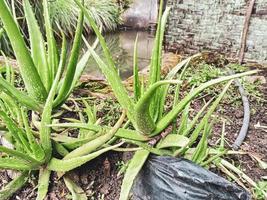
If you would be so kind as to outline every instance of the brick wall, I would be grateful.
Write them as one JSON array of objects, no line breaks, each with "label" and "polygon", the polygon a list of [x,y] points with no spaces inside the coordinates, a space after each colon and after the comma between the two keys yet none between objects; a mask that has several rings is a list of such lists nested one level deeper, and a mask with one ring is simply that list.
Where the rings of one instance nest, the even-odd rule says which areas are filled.
[{"label": "brick wall", "polygon": [[[166,39],[166,45],[169,50],[176,51],[180,53],[192,54],[204,50],[211,50],[219,52],[226,53],[229,57],[234,58],[238,57],[238,52],[240,48],[240,44],[246,10],[249,0],[183,0],[167,0],[167,5],[172,7],[167,27],[165,41]],[[253,60],[263,63],[267,63],[267,0],[256,0],[251,20],[250,25],[245,56],[246,60]]]}]

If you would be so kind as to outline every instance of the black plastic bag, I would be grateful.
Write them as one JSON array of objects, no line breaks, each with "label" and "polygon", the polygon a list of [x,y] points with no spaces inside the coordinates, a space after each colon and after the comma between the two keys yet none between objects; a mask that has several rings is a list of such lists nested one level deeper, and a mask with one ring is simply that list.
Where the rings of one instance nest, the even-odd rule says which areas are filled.
[{"label": "black plastic bag", "polygon": [[201,167],[186,159],[169,157],[151,156],[144,166],[136,180],[132,191],[134,200],[247,200],[251,199],[250,195],[247,191],[242,189],[234,184],[219,176]]}]

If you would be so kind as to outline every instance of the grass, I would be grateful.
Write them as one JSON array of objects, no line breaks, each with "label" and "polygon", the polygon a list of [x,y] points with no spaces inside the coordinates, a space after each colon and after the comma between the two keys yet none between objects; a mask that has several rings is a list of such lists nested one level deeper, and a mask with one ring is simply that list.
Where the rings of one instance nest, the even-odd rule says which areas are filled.
[{"label": "grass", "polygon": [[[199,58],[199,60],[195,61],[197,63],[192,63],[190,67],[190,68],[185,72],[184,79],[190,79],[189,85],[194,86],[199,86],[200,84],[217,77],[227,75],[227,70],[225,66],[219,67],[215,64],[208,64],[203,58]],[[260,103],[264,102],[263,94],[260,90],[260,85],[261,85],[260,81],[252,82],[245,78],[241,78],[241,82],[244,88],[245,89],[250,100],[254,101],[254,100]],[[225,98],[224,102],[230,103],[235,105],[237,108],[239,105],[240,101],[238,101],[240,98],[240,94],[238,94],[235,86],[234,85],[229,88],[229,90],[226,95]],[[226,66],[228,67],[235,72],[245,72],[248,68],[241,65],[235,64],[230,64]],[[205,90],[205,95],[209,95],[218,94],[218,90],[223,86],[219,83],[218,85],[209,89]]]}]

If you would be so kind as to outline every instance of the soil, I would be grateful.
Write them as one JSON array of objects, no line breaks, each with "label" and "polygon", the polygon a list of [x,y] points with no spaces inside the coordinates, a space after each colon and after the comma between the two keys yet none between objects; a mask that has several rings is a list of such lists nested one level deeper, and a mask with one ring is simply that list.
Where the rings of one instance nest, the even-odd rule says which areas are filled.
[{"label": "soil", "polygon": [[[120,188],[122,180],[122,176],[118,177],[117,175],[121,167],[121,161],[125,160],[126,154],[114,152],[108,152],[88,163],[68,174],[77,184],[83,188],[90,200],[93,199],[115,200],[119,198]],[[267,162],[267,134],[262,130],[257,129],[253,126],[259,122],[263,125],[267,125],[267,101],[259,103],[254,100],[251,103],[251,109],[252,113],[249,132],[245,141],[241,146],[241,150],[258,155],[263,161]],[[225,103],[217,113],[227,119],[226,134],[227,143],[229,149],[234,141],[242,124],[243,114],[242,107],[234,107],[226,103]],[[260,168],[257,162],[247,155],[235,155],[228,157],[228,160],[240,166],[243,171],[254,180],[257,181],[262,177],[267,175],[267,171]],[[53,174],[47,199],[50,200],[61,200],[70,199],[70,194],[62,179],[58,179],[56,174]],[[12,200],[30,200],[36,198],[36,192],[37,180],[34,179],[22,189],[10,198]],[[210,145],[215,145],[221,135],[222,123],[219,121],[214,128],[214,137],[209,141]],[[6,171],[0,171],[0,188],[11,180]],[[267,85],[266,83],[261,86],[260,90],[264,95],[264,99],[267,100]],[[266,69],[259,74],[262,76],[267,77],[267,71]],[[223,174],[216,170],[211,170],[221,175]]]}]

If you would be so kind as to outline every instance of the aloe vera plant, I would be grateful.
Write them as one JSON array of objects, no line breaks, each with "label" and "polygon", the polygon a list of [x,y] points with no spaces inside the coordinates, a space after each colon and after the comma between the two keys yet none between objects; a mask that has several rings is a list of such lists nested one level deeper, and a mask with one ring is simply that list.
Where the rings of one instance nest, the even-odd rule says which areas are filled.
[{"label": "aloe vera plant", "polygon": [[[39,175],[38,194],[37,199],[45,199],[48,189],[51,171],[66,172],[78,167],[100,155],[110,150],[117,148],[123,144],[122,142],[112,146],[104,147],[103,144],[116,133],[124,120],[125,114],[122,115],[121,118],[114,127],[102,133],[102,126],[99,130],[95,130],[94,133],[97,137],[85,137],[86,142],[79,145],[73,148],[74,150],[70,152],[61,144],[51,138],[51,128],[49,125],[52,121],[52,108],[53,100],[57,86],[59,82],[59,78],[63,67],[60,65],[46,102],[44,108],[41,119],[41,126],[38,134],[30,125],[25,110],[21,107],[18,106],[14,108],[15,113],[10,109],[14,107],[8,105],[13,102],[6,101],[1,104],[0,119],[5,124],[6,128],[4,136],[10,139],[13,146],[13,149],[2,146],[0,146],[0,152],[4,153],[0,159],[0,168],[22,171],[22,174],[16,179],[7,185],[4,189],[0,191],[0,197],[7,198],[26,183],[31,171],[39,171]],[[56,151],[63,156],[63,160],[53,157],[52,150],[52,143],[60,148],[55,148]],[[74,192],[72,187],[78,189],[76,185],[69,181],[67,177],[64,180],[71,191],[75,199],[76,193]],[[5,93],[2,93],[1,100],[5,98]],[[66,154],[62,154],[63,150],[64,150]],[[100,137],[99,132],[102,136]]]},{"label": "aloe vera plant", "polygon": [[[43,1],[43,5],[45,26],[46,33],[44,38],[30,4],[28,0],[23,1],[23,6],[28,27],[30,43],[30,52],[18,27],[16,22],[11,13],[5,1],[6,0],[0,0],[0,18],[3,24],[3,27],[11,42],[18,64],[20,73],[23,79],[27,93],[20,91],[11,85],[2,78],[0,78],[0,84],[6,94],[10,95],[23,105],[33,110],[41,111],[51,89],[58,68],[60,64],[64,67],[60,76],[61,78],[60,82],[56,90],[56,99],[54,100],[53,107],[57,107],[63,104],[71,93],[83,70],[90,56],[90,52],[87,52],[79,58],[82,39],[83,24],[84,20],[82,11],[80,11],[77,27],[70,55],[67,55],[67,47],[64,34],[62,33],[63,44],[59,49],[56,43],[49,16],[49,7],[46,0]],[[60,48],[64,50],[60,56]],[[95,47],[98,44],[94,44]]]},{"label": "aloe vera plant", "polygon": [[[37,200],[45,199],[47,193],[51,172],[54,171],[62,173],[67,172],[80,166],[106,152],[117,148],[121,146],[123,142],[113,145],[104,145],[114,136],[136,140],[145,141],[146,137],[139,135],[132,131],[128,131],[120,128],[125,118],[125,111],[114,127],[107,127],[99,126],[96,117],[96,111],[92,108],[84,101],[86,106],[86,112],[89,120],[86,124],[86,128],[80,127],[83,130],[89,130],[80,134],[79,138],[63,137],[61,135],[53,134],[51,127],[52,120],[53,100],[55,96],[63,68],[62,60],[60,63],[54,81],[43,109],[39,131],[37,132],[35,127],[30,124],[27,114],[29,111],[22,106],[17,104],[15,100],[2,91],[0,91],[0,121],[4,126],[4,137],[11,143],[13,148],[9,148],[4,146],[0,146],[0,152],[3,153],[0,158],[0,168],[21,171],[21,175],[7,185],[4,189],[0,191],[0,197],[6,199],[24,185],[30,177],[31,171],[39,171],[39,179]],[[66,177],[63,177],[66,184],[70,190],[74,199],[76,199],[77,195],[84,199],[88,199],[81,195],[81,189]],[[54,157],[52,150],[54,146],[56,152],[63,157],[61,159]],[[8,79],[6,77],[5,81],[12,85],[12,78]],[[64,54],[64,48],[61,54]]]}]

